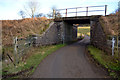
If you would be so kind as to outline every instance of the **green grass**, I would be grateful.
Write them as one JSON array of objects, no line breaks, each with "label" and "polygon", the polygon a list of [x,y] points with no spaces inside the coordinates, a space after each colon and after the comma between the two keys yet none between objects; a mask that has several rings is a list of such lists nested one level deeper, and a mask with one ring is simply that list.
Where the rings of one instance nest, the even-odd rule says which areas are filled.
[{"label": "green grass", "polygon": [[38,65],[39,63],[40,65],[40,63],[44,58],[58,49],[66,45],[60,44],[57,45],[45,46],[33,48],[29,51],[30,52],[26,54],[29,54],[25,62],[21,62],[16,66],[18,67],[14,67],[14,65],[12,63],[6,66],[7,65],[3,65],[3,71],[7,71],[8,72],[3,72],[3,75],[7,74],[16,73],[23,70],[28,69],[32,67],[34,68],[29,72],[30,75],[33,71],[34,73],[34,71]]},{"label": "green grass", "polygon": [[65,45],[59,44],[61,45],[55,45],[51,46],[43,47],[41,52],[45,52],[44,53],[42,56],[39,51],[38,54],[32,56],[27,60],[27,64],[24,66],[27,68],[33,66],[34,66],[34,69],[31,71],[33,72],[40,62],[47,56],[58,49],[64,46]]},{"label": "green grass", "polygon": [[120,72],[120,63],[118,59],[117,58],[110,55],[105,54],[105,53],[97,48],[96,48],[92,46],[88,46],[88,49],[90,53],[96,61],[106,68],[107,68],[107,69],[109,72],[111,76],[116,77],[120,77],[117,72]]},{"label": "green grass", "polygon": [[78,27],[77,30],[78,37],[83,34],[86,35],[90,36],[90,27]]}]

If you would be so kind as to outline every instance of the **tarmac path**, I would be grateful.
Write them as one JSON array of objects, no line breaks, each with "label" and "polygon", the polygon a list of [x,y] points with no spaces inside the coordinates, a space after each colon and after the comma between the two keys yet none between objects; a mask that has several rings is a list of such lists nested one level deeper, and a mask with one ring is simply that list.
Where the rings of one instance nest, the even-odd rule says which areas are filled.
[{"label": "tarmac path", "polygon": [[107,74],[106,71],[105,71],[101,68],[97,66],[91,62],[90,61],[86,54],[85,53],[85,45],[89,43],[90,39],[88,36],[84,36],[86,37],[82,40],[72,44],[64,47],[62,48],[61,48],[45,58],[39,65],[35,71],[30,77],[33,78],[106,78]]}]

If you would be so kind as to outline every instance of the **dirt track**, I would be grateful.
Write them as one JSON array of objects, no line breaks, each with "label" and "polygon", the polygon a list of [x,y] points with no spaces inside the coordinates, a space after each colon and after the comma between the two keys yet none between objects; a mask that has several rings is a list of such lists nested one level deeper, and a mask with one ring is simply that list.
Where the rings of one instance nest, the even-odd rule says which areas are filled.
[{"label": "dirt track", "polygon": [[88,42],[89,44],[89,37],[86,36],[84,40],[78,42],[64,47],[58,50],[47,57],[41,62],[35,71],[31,76],[31,78],[105,78],[107,74],[106,73],[104,70],[99,67],[98,67],[89,61],[89,60],[85,53],[85,46]]}]

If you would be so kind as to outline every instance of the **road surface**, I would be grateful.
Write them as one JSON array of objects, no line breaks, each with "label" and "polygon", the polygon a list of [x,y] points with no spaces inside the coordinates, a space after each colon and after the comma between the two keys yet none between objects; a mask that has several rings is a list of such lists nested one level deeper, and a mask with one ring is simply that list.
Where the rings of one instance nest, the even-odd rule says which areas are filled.
[{"label": "road surface", "polygon": [[70,45],[64,47],[56,51],[50,55],[45,58],[39,65],[35,71],[31,76],[31,78],[105,78],[107,77],[107,73],[101,68],[96,66],[96,65],[89,61],[89,58],[86,56],[85,51],[85,45],[89,43],[89,41],[90,41],[88,36],[87,36],[82,40],[80,41]]}]

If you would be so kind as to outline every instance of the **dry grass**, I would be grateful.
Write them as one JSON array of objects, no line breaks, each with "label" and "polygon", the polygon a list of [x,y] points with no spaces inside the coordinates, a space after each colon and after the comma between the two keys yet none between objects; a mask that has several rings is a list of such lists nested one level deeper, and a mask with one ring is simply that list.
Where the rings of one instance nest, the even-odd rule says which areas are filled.
[{"label": "dry grass", "polygon": [[119,29],[118,22],[119,24],[118,20],[118,16],[116,15],[110,15],[108,16],[102,16],[99,20],[103,28],[106,35],[118,35],[119,33],[118,34],[120,27]]},{"label": "dry grass", "polygon": [[2,41],[3,45],[11,45],[13,42],[13,37],[17,37],[16,36],[19,38],[24,38],[30,35],[39,34],[40,34],[45,31],[48,27],[51,21],[44,17],[40,18],[36,18],[34,19],[30,18],[19,20],[3,20],[2,23]]}]

